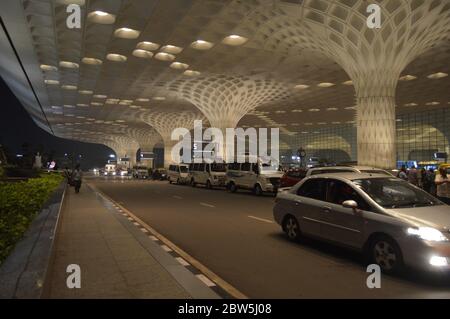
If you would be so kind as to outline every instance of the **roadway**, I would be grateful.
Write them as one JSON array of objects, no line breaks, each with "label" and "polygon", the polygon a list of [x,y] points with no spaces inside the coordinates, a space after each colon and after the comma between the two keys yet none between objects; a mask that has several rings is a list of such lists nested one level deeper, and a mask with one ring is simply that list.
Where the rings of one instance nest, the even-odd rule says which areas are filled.
[{"label": "roadway", "polygon": [[125,180],[118,178],[96,178],[88,181],[131,212],[229,283],[251,298],[450,298],[450,280],[446,278],[424,275],[411,270],[401,277],[382,276],[381,289],[368,289],[366,285],[367,273],[360,255],[332,245],[311,240],[300,243],[290,243],[272,219],[273,196],[256,197],[244,190],[234,194],[219,190],[208,190],[200,186],[194,188],[187,186],[171,185],[167,182]]}]

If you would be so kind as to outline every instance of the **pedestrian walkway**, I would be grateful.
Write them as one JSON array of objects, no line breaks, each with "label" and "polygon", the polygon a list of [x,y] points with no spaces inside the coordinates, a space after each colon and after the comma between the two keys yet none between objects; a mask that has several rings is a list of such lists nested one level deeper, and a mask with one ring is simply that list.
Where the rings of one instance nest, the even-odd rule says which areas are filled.
[{"label": "pedestrian walkway", "polygon": [[[79,195],[75,194],[73,188],[68,189],[61,214],[53,258],[44,287],[44,298],[141,298],[145,299],[154,298],[218,298],[219,296],[191,273],[178,261],[151,240],[149,236],[136,227],[114,207],[112,203],[103,198],[92,189],[84,185]],[[66,282],[69,275],[66,271],[68,266],[74,264],[80,266],[81,274],[81,289],[69,289]]]}]

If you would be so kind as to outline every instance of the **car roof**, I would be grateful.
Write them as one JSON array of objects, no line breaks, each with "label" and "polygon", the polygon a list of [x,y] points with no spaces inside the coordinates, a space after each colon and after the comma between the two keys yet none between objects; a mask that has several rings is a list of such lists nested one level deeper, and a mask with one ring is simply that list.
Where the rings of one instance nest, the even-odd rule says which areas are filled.
[{"label": "car roof", "polygon": [[351,166],[354,168],[358,170],[373,170],[384,171],[384,169],[380,168],[373,167],[369,166]]},{"label": "car roof", "polygon": [[383,178],[395,178],[394,176],[390,177],[383,174],[379,174],[373,173],[375,174],[368,173],[346,172],[338,172],[334,173],[330,173],[311,176],[310,179],[321,178],[335,178],[342,179],[350,181],[361,179]]},{"label": "car roof", "polygon": [[314,167],[309,169],[312,170],[345,170],[355,170],[356,172],[356,168],[351,166],[324,166],[322,167]]}]

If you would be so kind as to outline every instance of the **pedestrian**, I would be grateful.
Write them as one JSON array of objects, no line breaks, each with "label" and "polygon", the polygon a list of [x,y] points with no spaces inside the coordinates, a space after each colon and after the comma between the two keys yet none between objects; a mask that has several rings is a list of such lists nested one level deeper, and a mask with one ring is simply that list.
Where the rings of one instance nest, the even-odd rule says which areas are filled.
[{"label": "pedestrian", "polygon": [[418,172],[415,166],[413,165],[409,171],[407,176],[408,180],[408,182],[416,186],[418,186]]},{"label": "pedestrian", "polygon": [[64,170],[64,175],[67,180],[68,185],[71,186],[72,186],[72,181],[71,174],[68,167],[66,166]]},{"label": "pedestrian", "polygon": [[82,172],[80,168],[80,164],[77,164],[74,171],[72,172],[72,176],[73,184],[75,188],[75,192],[78,193],[79,193],[81,187],[82,181]]},{"label": "pedestrian", "polygon": [[434,183],[434,178],[435,180],[434,173],[432,170],[427,171],[423,167],[421,171],[422,181],[422,186],[425,191],[431,194],[432,186]]},{"label": "pedestrian", "polygon": [[402,165],[401,170],[399,172],[397,177],[402,179],[406,181],[408,180],[408,176],[407,174],[405,165]]},{"label": "pedestrian", "polygon": [[429,193],[434,196],[436,196],[436,192],[435,175],[435,170],[432,168],[430,168],[427,173],[427,178],[429,179],[430,187]]},{"label": "pedestrian", "polygon": [[435,179],[435,183],[437,188],[437,195],[438,199],[445,203],[445,204],[450,205],[450,180],[447,173],[445,168],[441,167],[436,175]]}]

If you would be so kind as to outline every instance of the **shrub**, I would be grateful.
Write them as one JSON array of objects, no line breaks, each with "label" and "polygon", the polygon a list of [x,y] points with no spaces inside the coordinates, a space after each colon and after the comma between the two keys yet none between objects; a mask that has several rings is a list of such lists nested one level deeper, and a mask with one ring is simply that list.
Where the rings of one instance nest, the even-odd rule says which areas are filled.
[{"label": "shrub", "polygon": [[38,178],[30,179],[28,181],[13,183],[0,183],[0,264],[5,260],[16,244],[22,237],[36,215],[41,209],[45,202],[49,199],[51,195],[60,184],[64,177],[56,174],[45,174]]}]

